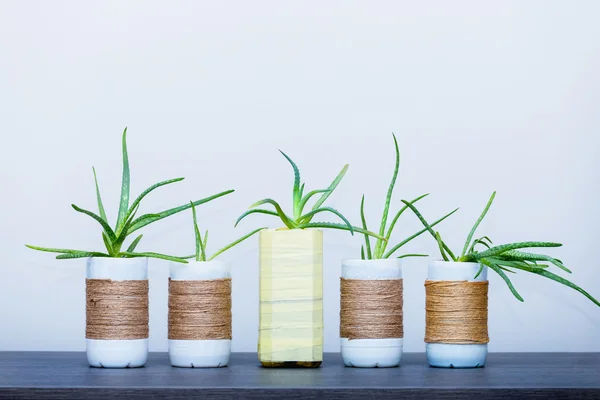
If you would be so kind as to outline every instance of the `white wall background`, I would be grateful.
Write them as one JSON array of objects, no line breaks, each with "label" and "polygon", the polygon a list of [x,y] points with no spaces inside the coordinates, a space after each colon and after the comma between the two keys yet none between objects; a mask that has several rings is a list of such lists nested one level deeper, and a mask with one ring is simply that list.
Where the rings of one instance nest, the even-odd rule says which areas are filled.
[{"label": "white wall background", "polygon": [[[90,249],[103,248],[97,224],[71,209],[70,204],[96,209],[91,165],[96,166],[109,217],[115,218],[121,173],[120,133],[128,125],[133,196],[159,180],[185,175],[185,182],[156,192],[143,205],[143,211],[156,211],[234,187],[236,193],[199,209],[200,226],[209,228],[213,249],[262,224],[278,226],[274,218],[255,216],[233,229],[234,219],[256,200],[270,196],[290,205],[292,170],[276,149],[284,149],[299,165],[308,188],[324,188],[346,162],[351,170],[329,202],[357,222],[361,194],[366,193],[368,218],[373,227],[380,214],[393,163],[392,131],[399,135],[402,163],[394,204],[429,191],[433,193],[420,207],[431,219],[461,205],[462,209],[440,229],[452,246],[459,247],[492,191],[498,190],[497,201],[480,230],[497,241],[550,240],[566,244],[552,252],[574,270],[572,279],[599,297],[598,232],[600,93],[600,2],[592,1],[415,2],[319,1],[292,2],[106,1],[5,1],[0,4],[0,133],[2,140],[0,163],[0,255],[0,350],[84,350],[84,260],[56,261],[51,254],[29,251],[23,244]],[[600,351],[600,309],[575,292],[539,277],[519,274],[512,279],[525,298],[523,305],[514,299],[502,281],[492,273],[490,291],[491,351]],[[256,239],[245,243],[222,257],[234,263],[234,351],[255,351],[257,338],[258,259]],[[329,230],[325,239],[325,351],[338,351],[340,259],[359,255],[360,238]],[[425,259],[414,259],[405,263],[405,350],[423,351]],[[146,228],[141,249],[179,254],[193,252],[193,232],[189,212]],[[168,262],[151,261],[151,351],[166,351]],[[436,245],[425,236],[407,250],[435,254]],[[408,214],[397,231],[397,240],[418,227],[416,219]]]}]

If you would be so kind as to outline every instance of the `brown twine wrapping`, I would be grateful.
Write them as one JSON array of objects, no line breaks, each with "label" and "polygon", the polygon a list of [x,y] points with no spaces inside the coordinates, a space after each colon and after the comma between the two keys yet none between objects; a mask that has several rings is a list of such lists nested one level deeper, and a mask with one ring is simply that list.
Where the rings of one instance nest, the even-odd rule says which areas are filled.
[{"label": "brown twine wrapping", "polygon": [[488,282],[448,281],[435,281],[427,280],[425,284],[426,292],[426,328],[425,343],[472,344],[484,344],[489,342],[488,329]]},{"label": "brown twine wrapping", "polygon": [[206,280],[169,280],[169,319],[168,339],[177,340],[205,340],[232,339],[231,322],[232,318],[231,309],[231,278],[226,279]]},{"label": "brown twine wrapping", "polygon": [[148,326],[149,316],[148,307],[149,303],[148,296],[148,280],[115,281],[108,279],[86,279],[86,339],[112,340],[144,339],[149,337],[149,330]]},{"label": "brown twine wrapping", "polygon": [[341,294],[340,313],[340,337],[351,339],[370,339],[403,338],[403,279],[377,280],[369,280],[347,279],[341,278],[340,287]]}]

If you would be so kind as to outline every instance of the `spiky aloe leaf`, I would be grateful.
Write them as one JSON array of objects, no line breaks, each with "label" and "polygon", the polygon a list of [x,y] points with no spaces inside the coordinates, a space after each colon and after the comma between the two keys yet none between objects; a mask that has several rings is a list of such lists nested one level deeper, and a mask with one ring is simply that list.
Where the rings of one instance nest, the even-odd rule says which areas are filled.
[{"label": "spiky aloe leaf", "polygon": [[[433,238],[437,240],[436,237],[436,232],[432,228],[432,227],[425,219],[419,211],[411,203],[406,201],[407,200],[402,200],[402,202],[409,207],[421,222],[429,233],[431,234]],[[456,259],[454,255],[447,245],[442,241],[441,243],[444,250],[454,259]],[[454,212],[458,211],[459,207],[454,210],[448,216],[453,214]]]},{"label": "spiky aloe leaf", "polygon": [[555,281],[573,289],[577,291],[582,294],[598,306],[600,306],[600,302],[597,300],[586,291],[577,285],[545,269],[541,269],[520,267],[514,267],[516,268],[539,275]]},{"label": "spiky aloe leaf", "polygon": [[444,261],[449,261],[448,255],[447,257],[444,247],[444,244],[438,231],[435,234],[435,238],[437,242],[439,249],[439,250]]},{"label": "spiky aloe leaf", "polygon": [[347,226],[349,231],[353,234],[354,230],[352,226],[348,220],[338,211],[331,207],[321,207],[321,208],[314,210],[311,211],[307,213],[301,217],[300,218],[301,223],[304,221],[310,221],[314,215],[324,212],[330,212],[334,214],[340,218],[345,222]]},{"label": "spiky aloe leaf", "polygon": [[477,239],[474,240],[471,246],[466,254],[470,254],[473,253],[477,244],[480,244],[484,246],[488,249],[490,249],[493,243],[492,242],[487,236],[484,236],[484,237]]},{"label": "spiky aloe leaf", "polygon": [[99,186],[97,178],[96,171],[94,167],[92,167],[93,171],[94,178],[95,184],[98,209],[100,216],[104,221],[108,223],[107,217],[105,211],[101,197]]},{"label": "spiky aloe leaf", "polygon": [[463,258],[466,254],[474,234],[480,224],[486,215],[491,206],[496,195],[496,192],[494,191],[491,196],[483,211],[472,228],[468,236],[462,251],[461,256]]},{"label": "spiky aloe leaf", "polygon": [[[391,224],[390,224],[386,235],[385,236],[388,242],[383,243],[380,249],[380,254],[376,255],[376,258],[386,258],[382,256],[384,254],[392,234],[395,226],[397,222],[400,217],[408,207],[405,204],[396,214],[392,220]],[[423,198],[429,195],[428,193],[415,198],[409,202],[414,205],[417,202]]]},{"label": "spiky aloe leaf", "polygon": [[294,217],[295,219],[300,216],[299,211],[299,205],[301,200],[300,185],[300,173],[298,168],[296,164],[292,161],[290,157],[286,155],[283,151],[279,150],[281,154],[285,157],[292,167],[294,172],[293,198],[293,205]]},{"label": "spiky aloe leaf", "polygon": [[302,213],[308,201],[315,195],[320,193],[324,193],[331,192],[331,190],[329,189],[321,189],[319,190],[314,190],[309,192],[304,196],[301,199],[299,207],[300,213]]},{"label": "spiky aloe leaf", "polygon": [[520,294],[518,292],[514,287],[512,283],[508,277],[497,265],[490,261],[484,258],[483,258],[478,261],[495,271],[505,282],[506,283],[510,290],[517,299],[522,302],[524,301]]},{"label": "spiky aloe leaf", "polygon": [[[188,209],[192,206],[190,204],[186,204],[178,207],[154,214],[158,216],[151,218],[149,218],[142,220],[143,216],[133,221],[128,231],[128,235],[139,229],[149,224]],[[192,203],[196,206],[209,202],[215,199],[234,192],[234,190],[227,190],[200,200],[195,201]]]},{"label": "spiky aloe leaf", "polygon": [[91,217],[95,220],[100,223],[108,237],[113,243],[116,242],[117,238],[114,232],[108,224],[99,216],[94,213],[87,210],[81,208],[73,204],[72,203],[72,207],[77,211]]},{"label": "spiky aloe leaf", "polygon": [[500,254],[503,259],[515,261],[545,261],[549,262],[568,273],[572,272],[559,260],[549,256],[545,255],[519,251],[517,250],[510,250]]},{"label": "spiky aloe leaf", "polygon": [[71,254],[90,253],[105,254],[103,253],[86,251],[86,250],[63,249],[57,248],[48,248],[31,245],[24,245],[27,247],[31,249],[39,251],[56,253]]},{"label": "spiky aloe leaf", "polygon": [[205,231],[204,239],[200,241],[201,247],[201,259],[202,261],[206,261],[206,245],[208,237],[208,230]]},{"label": "spiky aloe leaf", "polygon": [[192,202],[190,202],[193,216],[193,223],[195,238],[195,247],[196,261],[200,261],[201,247],[202,243],[200,234],[197,222],[197,216],[195,207]]},{"label": "spiky aloe leaf", "polygon": [[339,184],[341,180],[342,180],[348,169],[349,165],[347,164],[346,164],[339,173],[331,184],[323,194],[317,201],[313,206],[313,210],[316,209],[320,208],[321,206],[331,194]]},{"label": "spiky aloe leaf", "polygon": [[182,263],[189,263],[184,259],[179,257],[171,256],[159,253],[151,252],[141,252],[143,253],[131,252],[126,251],[119,253],[119,256],[132,257],[146,257],[167,260]]},{"label": "spiky aloe leaf", "polygon": [[215,253],[209,258],[209,261],[213,259],[217,256],[228,250],[233,247],[245,240],[249,238],[258,232],[264,229],[266,229],[266,227],[262,227],[264,228],[259,228],[245,235],[231,243],[219,250]]},{"label": "spiky aloe leaf", "polygon": [[257,209],[252,209],[243,213],[236,221],[234,227],[238,227],[237,226],[242,219],[251,214],[256,213],[265,214],[279,217],[279,215],[277,212],[269,210]]},{"label": "spiky aloe leaf", "polygon": [[174,183],[179,182],[185,180],[182,176],[181,178],[176,178],[160,182],[153,185],[141,193],[134,201],[129,208],[125,218],[126,222],[130,218],[144,197],[156,189],[163,186]]},{"label": "spiky aloe leaf", "polygon": [[115,230],[119,231],[125,221],[129,206],[130,182],[130,175],[128,155],[127,149],[126,138],[127,128],[125,128],[122,137],[123,170],[122,175],[122,180],[120,202],[117,223]]},{"label": "spiky aloe leaf", "polygon": [[[383,256],[383,258],[388,258],[396,251],[406,244],[422,234],[427,232],[440,223],[453,214],[459,210],[457,208],[434,222],[423,229],[410,236],[396,245],[386,253]],[[434,237],[435,239],[435,232]]]},{"label": "spiky aloe leaf", "polygon": [[139,236],[134,239],[134,240],[127,249],[127,252],[134,252],[135,249],[141,240],[143,236],[143,234],[140,234]]},{"label": "spiky aloe leaf", "polygon": [[426,254],[418,254],[412,253],[414,254],[406,254],[396,257],[399,259],[410,257],[428,257],[428,255]]},{"label": "spiky aloe leaf", "polygon": [[530,241],[528,242],[520,242],[501,245],[493,247],[485,251],[478,253],[474,253],[470,255],[464,256],[467,258],[466,261],[476,261],[482,258],[498,256],[507,251],[525,248],[532,248],[555,247],[559,247],[563,245],[559,243],[547,242],[536,242]]},{"label": "spiky aloe leaf", "polygon": [[108,252],[111,256],[114,255],[113,252],[113,246],[109,239],[108,238],[105,232],[102,232],[102,237],[104,245]]},{"label": "spiky aloe leaf", "polygon": [[257,207],[264,204],[268,204],[273,205],[279,217],[286,226],[290,229],[294,229],[296,226],[292,220],[284,213],[280,205],[273,199],[268,198],[259,201],[251,205],[250,208]]},{"label": "spiky aloe leaf", "polygon": [[[397,140],[395,134],[393,134],[396,155],[394,171],[392,177],[388,190],[385,203],[380,225],[379,234],[380,236],[384,236],[387,223],[388,214],[394,187],[397,179],[399,169],[400,157],[398,145]],[[379,240],[376,245],[375,250],[376,257],[382,253],[381,248],[383,244]]]},{"label": "spiky aloe leaf", "polygon": [[[344,224],[333,223],[329,222],[309,222],[296,227],[300,229],[319,228],[325,228],[342,230],[349,231],[348,226]],[[359,227],[353,226],[352,225],[353,231],[361,233],[365,233],[373,237],[384,240],[386,239],[382,237],[376,233],[369,231],[367,231]]]},{"label": "spiky aloe leaf", "polygon": [[[364,193],[361,200],[360,212],[362,227],[366,232],[368,229],[366,219],[364,213],[364,204],[365,198]],[[373,258],[369,236],[370,235],[364,234],[366,253],[368,259],[370,260]],[[364,252],[364,248],[362,248],[363,253]]]},{"label": "spiky aloe leaf", "polygon": [[98,252],[80,252],[78,253],[77,253],[60,254],[56,256],[56,259],[71,259],[80,258],[99,257],[110,257],[110,255],[104,253]]}]

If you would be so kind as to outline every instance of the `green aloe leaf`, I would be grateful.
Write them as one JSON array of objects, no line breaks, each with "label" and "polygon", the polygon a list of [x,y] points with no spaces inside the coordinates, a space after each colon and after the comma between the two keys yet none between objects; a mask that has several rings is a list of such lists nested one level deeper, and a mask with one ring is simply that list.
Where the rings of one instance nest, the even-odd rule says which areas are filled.
[{"label": "green aloe leaf", "polygon": [[87,210],[81,208],[73,204],[72,203],[72,207],[77,211],[91,217],[95,220],[100,223],[108,237],[112,243],[116,242],[117,238],[115,234],[109,225],[99,216],[94,213]]},{"label": "green aloe leaf", "polygon": [[102,232],[102,238],[105,246],[109,254],[112,256],[114,251],[113,250],[113,246],[109,239],[108,238],[105,232]]},{"label": "green aloe leaf", "polygon": [[361,260],[365,260],[365,252],[364,245],[361,245]]},{"label": "green aloe leaf", "polygon": [[[427,226],[423,229],[410,236],[401,242],[396,245],[385,254],[382,258],[389,258],[392,254],[403,246],[422,234],[429,231],[434,227],[459,210],[458,208],[435,221],[431,225],[427,224]],[[435,239],[435,232],[433,235]]]},{"label": "green aloe leaf", "polygon": [[153,185],[140,194],[134,201],[128,211],[125,218],[126,222],[131,217],[134,211],[139,205],[143,198],[156,189],[163,186],[182,181],[185,179],[182,177],[180,178],[176,178],[160,182]]},{"label": "green aloe leaf", "polygon": [[[400,159],[400,155],[397,140],[395,134],[393,134],[396,155],[395,164],[394,170],[390,185],[389,185],[382,217],[379,232],[379,236],[384,236],[387,223],[388,214],[394,187],[396,182],[399,169]],[[376,243],[375,252],[376,256],[379,256],[382,252],[380,247],[384,244],[380,241]]]},{"label": "green aloe leaf", "polygon": [[342,180],[348,169],[349,165],[347,164],[346,164],[339,173],[331,184],[314,205],[312,210],[320,208],[321,206],[331,194],[339,184],[341,180]]},{"label": "green aloe leaf", "polygon": [[338,211],[331,207],[321,207],[321,208],[314,210],[311,211],[307,213],[300,218],[301,223],[305,221],[307,222],[311,220],[313,216],[319,213],[325,212],[329,212],[334,214],[340,218],[345,222],[347,226],[349,231],[353,234],[354,231],[352,226],[348,220]]},{"label": "green aloe leaf", "polygon": [[94,178],[95,184],[98,209],[100,216],[105,222],[108,222],[103,204],[101,197],[99,186],[97,178],[96,171],[94,167],[92,167],[93,171]]},{"label": "green aloe leaf", "polygon": [[327,193],[332,191],[329,189],[321,189],[319,190],[314,190],[309,192],[304,196],[302,198],[299,206],[300,214],[302,213],[308,201],[315,195],[321,193]]},{"label": "green aloe leaf", "polygon": [[134,240],[127,249],[127,252],[134,252],[135,249],[141,240],[143,236],[143,234],[140,234],[139,236],[134,239]]},{"label": "green aloe leaf", "polygon": [[[302,229],[316,228],[333,229],[349,231],[348,226],[344,224],[333,223],[329,222],[309,222],[311,223],[306,223],[298,226],[297,228]],[[352,225],[353,231],[361,233],[365,233],[371,236],[383,240],[387,240],[376,233],[369,231],[367,231],[359,227],[353,226]]]},{"label": "green aloe leaf", "polygon": [[104,253],[96,252],[81,252],[77,253],[74,253],[60,254],[56,256],[56,259],[71,259],[79,258],[100,257],[110,257],[110,255]]},{"label": "green aloe leaf", "polygon": [[[158,216],[152,218],[148,218],[144,220],[140,221],[143,216],[133,221],[128,231],[128,235],[129,234],[147,225],[190,208],[191,206],[190,204],[187,204],[154,214]],[[209,202],[215,199],[234,192],[234,190],[227,190],[200,200],[195,201],[192,203],[196,206]]]},{"label": "green aloe leaf", "polygon": [[129,207],[130,181],[130,175],[128,155],[126,142],[126,138],[127,128],[125,128],[122,137],[123,168],[122,177],[122,181],[120,203],[118,215],[117,224],[115,229],[119,232],[126,219],[127,212]]},{"label": "green aloe leaf", "polygon": [[257,207],[264,204],[269,204],[275,207],[275,209],[279,217],[282,221],[289,229],[293,229],[296,227],[295,225],[290,219],[283,211],[281,207],[275,200],[269,198],[258,201],[249,207],[252,208]]},{"label": "green aloe leaf", "polygon": [[208,237],[208,230],[205,231],[204,239],[202,240],[201,241],[201,257],[202,261],[206,261],[206,245]]},{"label": "green aloe leaf", "polygon": [[[436,232],[432,228],[432,227],[425,219],[415,206],[403,199],[402,202],[409,207],[421,222],[429,233],[431,234],[433,238],[436,238]],[[441,244],[444,250],[455,260],[456,258],[452,252],[446,244],[442,240]],[[449,216],[456,212],[460,208],[457,208],[446,216]]]},{"label": "green aloe leaf", "polygon": [[190,202],[193,216],[193,222],[195,237],[195,247],[196,261],[200,261],[200,257],[201,251],[202,241],[197,222],[197,216],[195,207],[192,202]]},{"label": "green aloe leaf", "polygon": [[129,252],[126,251],[119,253],[119,256],[134,257],[146,257],[167,260],[182,263],[189,263],[184,259],[179,257],[171,256],[159,253],[151,252],[141,252],[143,253]]},{"label": "green aloe leaf", "polygon": [[471,255],[465,256],[470,258],[466,261],[476,261],[482,258],[498,256],[507,251],[525,248],[532,248],[555,247],[559,247],[563,245],[559,243],[547,242],[536,242],[530,241],[528,242],[522,242],[506,244],[493,247],[490,249],[479,253],[475,253]]},{"label": "green aloe leaf", "polygon": [[[27,247],[34,250],[46,252],[59,253],[71,254],[88,253],[93,253],[88,251],[82,250],[66,249],[54,248],[48,248],[30,245],[24,245]],[[102,254],[104,253],[100,253],[98,254]]]},{"label": "green aloe leaf", "polygon": [[545,255],[519,251],[515,250],[505,251],[501,256],[504,259],[515,261],[545,261],[549,262],[568,273],[571,273],[572,271],[563,265],[561,261],[552,257]]},{"label": "green aloe leaf", "polygon": [[[380,249],[380,254],[376,255],[376,258],[382,258],[386,250],[394,228],[397,222],[400,217],[408,207],[405,204],[396,214],[392,220],[392,221],[385,236],[388,241],[383,243]],[[429,195],[428,193],[415,198],[409,202],[414,205],[417,202],[425,197]]]},{"label": "green aloe leaf", "polygon": [[435,238],[438,244],[439,250],[444,261],[449,261],[448,255],[447,257],[444,247],[444,244],[438,231],[435,234]]},{"label": "green aloe leaf", "polygon": [[[365,198],[364,193],[361,201],[360,212],[362,227],[365,231],[369,231],[368,230],[366,219],[364,213],[364,204]],[[369,260],[373,259],[372,254],[371,246],[370,242],[369,235],[365,234],[364,234],[366,253]],[[364,248],[362,248],[363,253],[364,252]]]},{"label": "green aloe leaf", "polygon": [[414,253],[410,254],[404,254],[400,256],[396,257],[399,259],[410,257],[428,257],[428,255],[426,254],[419,254]]},{"label": "green aloe leaf", "polygon": [[251,214],[257,213],[270,215],[279,217],[279,215],[277,212],[269,210],[257,209],[252,209],[243,213],[236,221],[234,227],[238,227],[237,226],[242,219]]},{"label": "green aloe leaf", "polygon": [[219,250],[210,257],[209,260],[213,260],[212,259],[240,243],[249,238],[258,232],[262,230],[266,229],[266,227],[262,227],[255,230],[245,235],[231,243]]},{"label": "green aloe leaf", "polygon": [[294,217],[295,219],[300,216],[299,212],[299,205],[301,200],[300,183],[300,174],[299,170],[297,166],[283,151],[279,150],[281,154],[285,157],[292,167],[294,172],[293,198],[293,205]]},{"label": "green aloe leaf", "polygon": [[479,260],[479,262],[485,265],[495,271],[505,282],[509,288],[510,290],[517,299],[522,302],[524,301],[520,294],[518,292],[514,287],[512,283],[508,277],[497,265],[492,262],[488,261],[488,260],[484,258]]},{"label": "green aloe leaf", "polygon": [[516,268],[539,275],[555,281],[573,289],[577,291],[582,294],[598,306],[600,306],[600,302],[597,300],[586,291],[577,285],[545,269],[530,268],[520,267],[516,267]]},{"label": "green aloe leaf", "polygon": [[461,256],[463,258],[466,254],[474,234],[480,224],[486,215],[491,206],[496,195],[496,192],[494,191],[491,196],[486,206],[474,225],[471,230],[468,236],[462,251]]}]

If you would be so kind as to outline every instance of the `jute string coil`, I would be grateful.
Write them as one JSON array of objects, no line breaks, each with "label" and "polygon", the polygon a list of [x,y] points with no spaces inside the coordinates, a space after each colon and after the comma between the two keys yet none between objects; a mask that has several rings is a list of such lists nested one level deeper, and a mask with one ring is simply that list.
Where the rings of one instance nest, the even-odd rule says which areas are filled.
[{"label": "jute string coil", "polygon": [[232,339],[231,324],[231,278],[227,279],[205,280],[169,280],[169,321],[168,338],[172,340],[205,340]]},{"label": "jute string coil", "polygon": [[149,303],[148,296],[148,280],[115,281],[108,279],[86,279],[86,339],[115,340],[143,339],[148,338],[149,331],[148,324],[149,316],[148,307]]},{"label": "jute string coil", "polygon": [[427,280],[425,284],[426,292],[426,328],[425,343],[470,344],[484,344],[489,342],[488,329],[488,282],[450,281],[435,281]]},{"label": "jute string coil", "polygon": [[403,279],[377,280],[362,280],[341,278],[340,287],[341,294],[340,315],[340,337],[351,339],[370,339],[403,338]]}]

